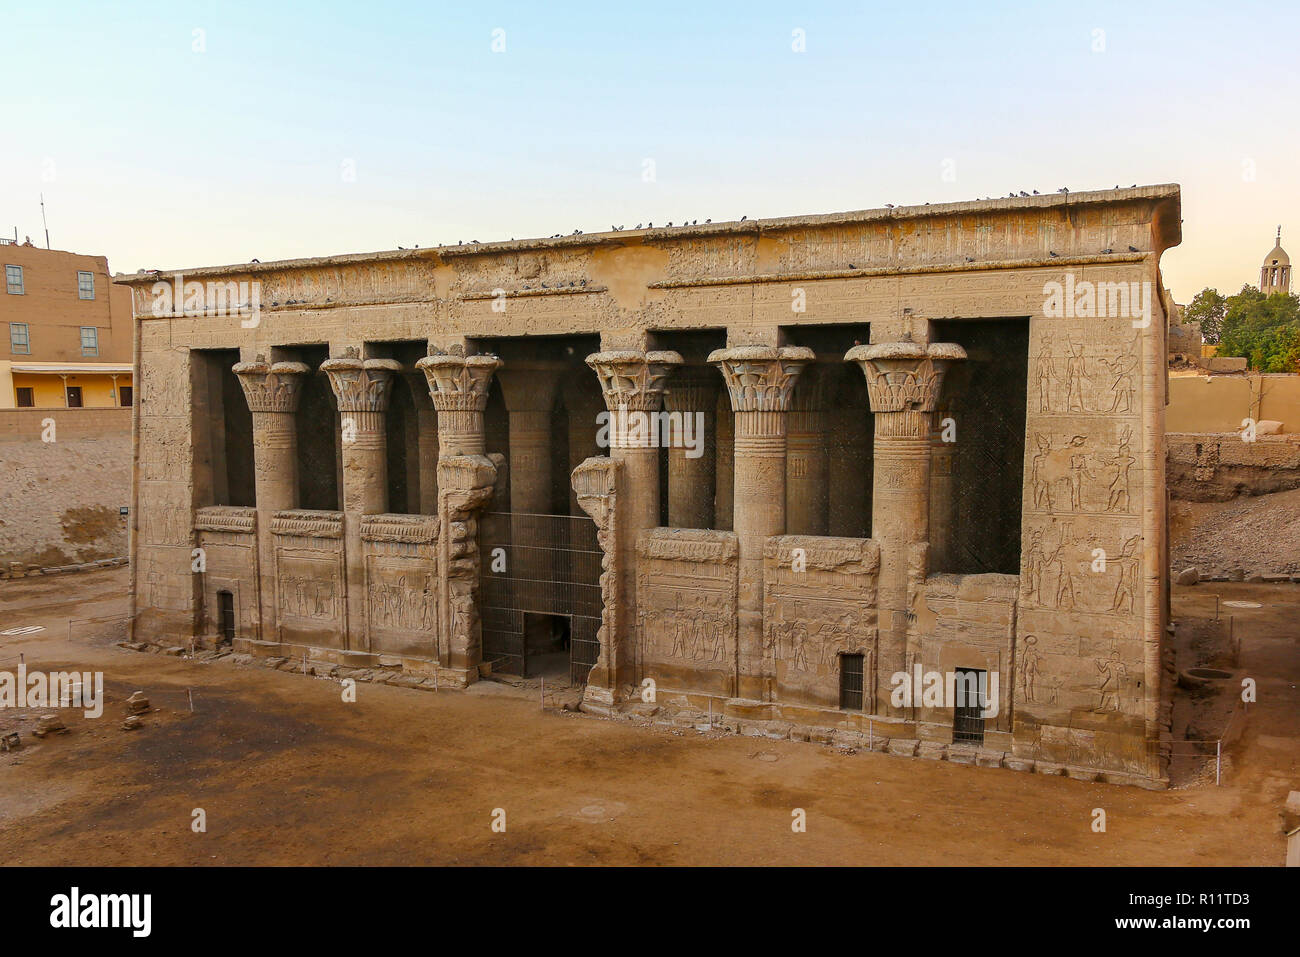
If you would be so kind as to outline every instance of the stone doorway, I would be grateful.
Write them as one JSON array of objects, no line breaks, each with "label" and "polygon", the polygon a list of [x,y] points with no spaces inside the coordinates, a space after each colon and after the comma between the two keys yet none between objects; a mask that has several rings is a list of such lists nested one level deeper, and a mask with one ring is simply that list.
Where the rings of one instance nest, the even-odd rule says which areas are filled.
[{"label": "stone doorway", "polygon": [[602,610],[600,583],[602,551],[597,541],[595,524],[588,517],[507,512],[485,512],[480,522],[482,658],[494,671],[526,677],[554,675],[558,662],[572,684],[583,685],[600,652],[597,636]]},{"label": "stone doorway", "polygon": [[953,737],[953,744],[982,745],[984,740],[984,713],[987,672],[982,670],[957,668],[955,672],[955,691]]}]

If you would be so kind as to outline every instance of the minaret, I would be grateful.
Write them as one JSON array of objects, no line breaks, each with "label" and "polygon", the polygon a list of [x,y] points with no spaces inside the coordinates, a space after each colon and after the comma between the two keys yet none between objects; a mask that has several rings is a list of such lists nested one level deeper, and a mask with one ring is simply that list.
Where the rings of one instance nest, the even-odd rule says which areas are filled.
[{"label": "minaret", "polygon": [[1291,269],[1289,257],[1280,244],[1280,233],[1281,227],[1279,224],[1275,246],[1266,258],[1261,269],[1259,289],[1266,295],[1275,293],[1290,294]]}]

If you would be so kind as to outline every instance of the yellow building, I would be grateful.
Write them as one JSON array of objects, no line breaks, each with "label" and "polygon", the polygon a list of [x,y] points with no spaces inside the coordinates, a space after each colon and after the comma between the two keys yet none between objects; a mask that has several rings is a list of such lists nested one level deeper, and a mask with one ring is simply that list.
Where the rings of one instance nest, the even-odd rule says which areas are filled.
[{"label": "yellow building", "polygon": [[4,288],[0,295],[0,327],[8,341],[0,345],[0,408],[129,407],[133,402],[131,314],[130,295],[110,282],[107,258],[41,248],[0,239],[0,262],[4,268]]}]

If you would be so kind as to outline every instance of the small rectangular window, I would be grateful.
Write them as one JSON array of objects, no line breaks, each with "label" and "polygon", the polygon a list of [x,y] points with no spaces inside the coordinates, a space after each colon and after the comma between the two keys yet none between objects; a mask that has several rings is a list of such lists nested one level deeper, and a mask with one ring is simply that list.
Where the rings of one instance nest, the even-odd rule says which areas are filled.
[{"label": "small rectangular window", "polygon": [[840,674],[840,708],[844,710],[862,710],[864,697],[864,656],[860,654],[839,654]]},{"label": "small rectangular window", "polygon": [[82,389],[78,386],[66,386],[66,404],[68,408],[79,408],[83,407]]},{"label": "small rectangular window", "polygon": [[12,322],[8,325],[10,329],[11,353],[16,354],[30,354],[30,345],[28,325],[24,323]]},{"label": "small rectangular window", "polygon": [[80,333],[81,339],[81,352],[82,356],[98,356],[97,327],[81,327]]},{"label": "small rectangular window", "polygon": [[118,390],[120,406],[125,407],[130,407],[133,403],[133,386],[120,386]]},{"label": "small rectangular window", "polygon": [[78,271],[78,293],[79,299],[86,300],[91,300],[95,299],[94,278],[93,273],[88,271]]},{"label": "small rectangular window", "polygon": [[20,295],[24,294],[23,270],[21,266],[15,265],[6,265],[6,281],[8,294]]},{"label": "small rectangular window", "polygon": [[18,408],[29,408],[34,407],[34,391],[32,387],[17,387],[16,392],[16,403]]}]

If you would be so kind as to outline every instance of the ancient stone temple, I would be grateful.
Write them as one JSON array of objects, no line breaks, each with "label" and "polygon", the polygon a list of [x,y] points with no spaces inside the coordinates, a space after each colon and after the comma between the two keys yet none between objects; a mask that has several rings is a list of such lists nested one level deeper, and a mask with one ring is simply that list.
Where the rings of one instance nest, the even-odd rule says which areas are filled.
[{"label": "ancient stone temple", "polygon": [[708,713],[748,733],[832,735],[891,750],[1160,787],[1165,781],[1167,728],[1164,427],[1167,309],[1158,260],[1181,237],[1178,187],[1151,187],[395,251],[118,277],[134,294],[138,383],[132,557],[135,640],[220,645],[269,659],[321,660],[465,687],[491,670],[535,674],[555,666],[584,686],[583,708],[600,714],[657,705]]}]

